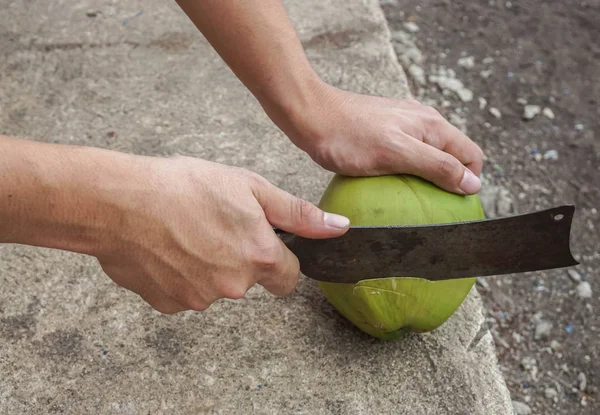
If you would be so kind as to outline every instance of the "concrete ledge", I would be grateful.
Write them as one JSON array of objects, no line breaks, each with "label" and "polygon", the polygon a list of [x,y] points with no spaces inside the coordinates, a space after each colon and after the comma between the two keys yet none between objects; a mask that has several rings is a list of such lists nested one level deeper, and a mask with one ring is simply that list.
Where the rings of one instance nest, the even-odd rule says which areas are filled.
[{"label": "concrete ledge", "polygon": [[[363,335],[334,311],[311,280],[303,279],[294,295],[276,299],[257,286],[242,301],[222,301],[203,313],[188,313],[168,317],[154,312],[132,294],[116,287],[90,258],[61,252],[0,244],[0,413],[20,413],[229,414],[507,414],[512,413],[511,400],[497,365],[492,339],[484,324],[480,298],[474,289],[457,313],[438,331],[397,342],[381,342]],[[294,146],[272,125],[254,100],[173,2],[155,0],[137,1],[33,1],[8,3],[0,17],[0,133],[43,140],[96,146],[143,154],[180,153],[247,167],[294,194],[316,202],[330,176]],[[395,58],[384,17],[375,0],[297,1],[285,2],[309,56],[318,72],[329,82],[352,91],[398,97],[409,97],[405,75]],[[95,18],[85,14],[95,10]]]}]

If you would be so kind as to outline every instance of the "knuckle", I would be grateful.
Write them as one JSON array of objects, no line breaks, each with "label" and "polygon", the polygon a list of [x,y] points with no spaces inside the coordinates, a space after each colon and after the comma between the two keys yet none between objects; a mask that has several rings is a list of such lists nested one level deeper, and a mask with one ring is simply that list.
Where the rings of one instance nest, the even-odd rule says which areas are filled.
[{"label": "knuckle", "polygon": [[188,299],[187,303],[187,307],[191,310],[198,311],[204,311],[209,308],[210,305],[205,301],[197,296],[193,296]]},{"label": "knuckle", "polygon": [[224,298],[226,298],[236,300],[243,298],[246,294],[247,290],[242,285],[238,284],[234,284],[232,285],[227,287],[222,290],[222,294]]},{"label": "knuckle", "polygon": [[281,293],[282,296],[286,296],[289,295],[295,291],[297,285],[298,279],[297,277],[292,280],[288,281],[288,283],[283,286]]},{"label": "knuckle", "polygon": [[314,210],[314,206],[309,202],[303,199],[297,198],[292,198],[291,203],[292,217],[296,218],[301,222],[308,218],[313,214]]},{"label": "knuckle", "polygon": [[421,109],[429,115],[433,116],[437,118],[442,118],[442,117],[438,110],[432,106],[428,105],[426,105]]},{"label": "knuckle", "polygon": [[453,177],[460,173],[459,170],[458,161],[451,156],[449,154],[445,153],[440,160],[438,164],[438,173],[443,177]]},{"label": "knuckle", "polygon": [[265,245],[257,249],[251,261],[253,265],[263,271],[277,271],[281,267],[282,251],[280,244],[273,243],[271,244]]},{"label": "knuckle", "polygon": [[481,161],[484,159],[484,154],[483,150],[478,144],[474,143],[475,147],[475,150],[477,157],[478,160]]},{"label": "knuckle", "polygon": [[241,176],[245,178],[253,189],[263,189],[269,186],[270,182],[262,176],[254,172],[244,169],[240,168],[240,172]]},{"label": "knuckle", "polygon": [[216,293],[216,299],[224,298],[237,300],[244,297],[248,289],[242,282],[241,278],[235,278],[221,278],[215,281],[214,285]]},{"label": "knuckle", "polygon": [[162,314],[168,315],[172,315],[177,313],[178,312],[182,311],[181,309],[174,307],[171,305],[163,303],[150,303],[151,307],[155,310]]}]

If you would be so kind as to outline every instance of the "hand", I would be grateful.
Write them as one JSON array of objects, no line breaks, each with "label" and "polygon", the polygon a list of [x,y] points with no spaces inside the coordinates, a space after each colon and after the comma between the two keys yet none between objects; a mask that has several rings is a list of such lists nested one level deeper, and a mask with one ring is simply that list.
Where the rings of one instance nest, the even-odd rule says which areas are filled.
[{"label": "hand", "polygon": [[270,117],[298,147],[304,150],[318,163],[325,168],[338,173],[355,176],[403,173],[418,175],[449,191],[464,194],[476,193],[480,187],[479,177],[483,157],[481,149],[433,109],[422,105],[413,100],[399,100],[359,95],[337,89],[324,83],[310,65],[281,0],[241,0],[236,2],[176,0],[184,11],[238,77],[256,97]]},{"label": "hand", "polygon": [[167,159],[152,159],[147,166],[132,175],[135,181],[127,186],[134,191],[136,200],[119,208],[119,238],[102,246],[110,246],[110,250],[97,255],[103,270],[118,284],[138,294],[158,311],[168,314],[186,310],[204,310],[220,298],[240,299],[257,282],[275,295],[287,295],[295,288],[299,275],[299,262],[276,235],[271,225],[305,237],[320,238],[339,236],[347,230],[349,222],[345,217],[325,213],[316,207],[277,188],[261,177],[245,170],[191,158],[180,157]]},{"label": "hand", "polygon": [[482,168],[483,154],[479,146],[441,116],[439,112],[412,99],[400,100],[355,94],[326,85],[320,85],[311,106],[305,106],[292,123],[279,119],[274,119],[296,145],[307,152],[313,160],[328,170],[348,176],[365,176],[403,173],[417,175],[449,191],[461,194],[473,194],[480,190],[479,176]]}]

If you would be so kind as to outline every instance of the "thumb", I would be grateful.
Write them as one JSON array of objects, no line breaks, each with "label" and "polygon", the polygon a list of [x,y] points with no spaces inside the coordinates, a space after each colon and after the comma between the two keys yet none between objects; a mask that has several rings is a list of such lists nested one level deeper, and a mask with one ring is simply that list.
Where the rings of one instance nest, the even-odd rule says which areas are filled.
[{"label": "thumb", "polygon": [[290,233],[309,238],[328,238],[342,235],[348,230],[350,222],[348,218],[336,214],[325,212],[306,200],[298,198],[274,186],[265,179],[265,183],[253,189],[256,198],[265,213],[266,217],[270,224]]}]

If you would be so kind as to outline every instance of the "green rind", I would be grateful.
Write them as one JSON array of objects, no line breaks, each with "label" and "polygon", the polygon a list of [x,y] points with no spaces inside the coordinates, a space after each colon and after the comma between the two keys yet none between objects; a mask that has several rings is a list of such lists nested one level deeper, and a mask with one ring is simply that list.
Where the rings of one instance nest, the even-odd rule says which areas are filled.
[{"label": "green rind", "polygon": [[[424,332],[433,330],[445,322],[463,302],[475,282],[475,277],[456,280],[431,281],[417,278],[401,278],[363,280],[356,284],[341,284],[320,282],[319,286],[328,301],[343,315],[364,332],[377,338],[389,340],[399,338],[411,331]],[[347,216],[353,225],[362,226],[409,225],[434,224],[484,219],[484,213],[478,195],[463,196],[448,192],[418,177],[406,175],[395,175],[353,178],[335,175],[320,200],[319,207],[326,211]]]}]

